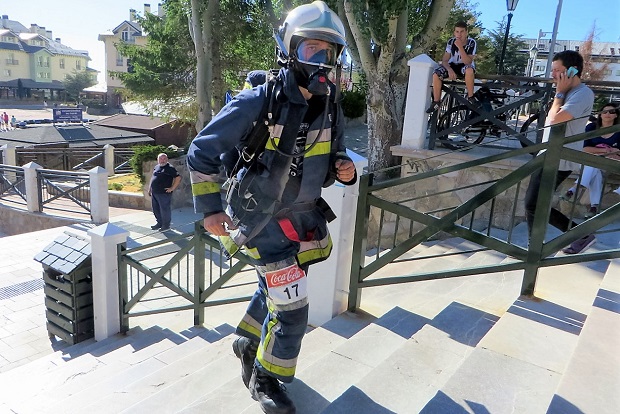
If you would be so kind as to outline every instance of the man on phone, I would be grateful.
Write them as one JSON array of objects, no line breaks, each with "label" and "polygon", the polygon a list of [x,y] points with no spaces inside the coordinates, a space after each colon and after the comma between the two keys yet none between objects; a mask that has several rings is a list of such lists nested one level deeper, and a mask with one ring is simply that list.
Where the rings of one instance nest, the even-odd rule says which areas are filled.
[{"label": "man on phone", "polygon": [[[553,58],[551,74],[556,87],[556,93],[546,119],[546,123],[542,142],[548,142],[550,133],[550,126],[567,122],[565,137],[583,133],[593,108],[594,94],[591,89],[581,82],[581,76],[583,69],[583,58],[577,51],[567,50],[555,54]],[[525,197],[525,211],[529,234],[531,233],[540,185],[542,169],[532,175]],[[552,207],[548,223],[564,232],[577,225],[556,209]],[[555,183],[555,189],[575,171],[579,171],[579,164],[561,159]],[[562,251],[567,254],[576,254],[593,244],[595,239],[593,235],[589,235],[574,242]],[[577,150],[582,150],[583,142],[576,141],[565,146]]]}]

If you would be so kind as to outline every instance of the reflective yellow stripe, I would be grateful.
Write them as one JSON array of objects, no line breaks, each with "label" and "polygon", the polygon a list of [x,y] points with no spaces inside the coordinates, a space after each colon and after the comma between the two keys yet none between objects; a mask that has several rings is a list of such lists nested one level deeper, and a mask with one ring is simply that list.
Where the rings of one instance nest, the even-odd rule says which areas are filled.
[{"label": "reflective yellow stripe", "polygon": [[[300,246],[300,252],[296,255],[300,266],[309,262],[315,262],[321,259],[325,259],[330,255],[333,245],[332,241],[330,236],[328,234],[327,239],[327,244],[323,246],[325,239],[318,243],[316,241],[307,243],[302,242]],[[309,247],[313,245],[317,246],[317,248],[311,249],[304,249],[305,245]]]},{"label": "reflective yellow stripe", "polygon": [[238,325],[239,329],[243,330],[259,338],[261,337],[261,330],[242,320]]},{"label": "reflective yellow stripe", "polygon": [[[331,142],[319,142],[304,156],[307,157],[319,155],[329,154],[331,149]],[[311,144],[307,145],[306,144],[306,149],[310,147]]]},{"label": "reflective yellow stripe", "polygon": [[219,236],[219,240],[220,242],[226,250],[231,256],[235,254],[239,249],[239,247],[230,236]]},{"label": "reflective yellow stripe", "polygon": [[198,183],[192,183],[192,192],[193,196],[198,196],[208,194],[217,193],[220,191],[220,187],[219,183],[213,182],[200,182]]},{"label": "reflective yellow stripe", "polygon": [[[268,323],[268,328],[264,343],[261,343],[257,350],[257,358],[262,367],[266,370],[280,377],[294,377],[296,369],[297,358],[289,360],[285,360],[277,358],[270,354],[265,352],[265,348],[268,348],[272,337],[272,331],[274,327],[279,322],[275,318]],[[272,362],[268,362],[265,358],[269,358],[273,361],[277,360],[281,363],[287,363],[292,366],[286,366],[278,365]]]},{"label": "reflective yellow stripe", "polygon": [[244,253],[251,257],[252,258],[257,260],[261,257],[259,253],[257,248],[247,248],[247,245],[244,249]]},{"label": "reflective yellow stripe", "polygon": [[279,143],[280,138],[278,137],[271,137],[267,142],[265,146],[266,149],[274,151],[276,146],[280,144]]}]

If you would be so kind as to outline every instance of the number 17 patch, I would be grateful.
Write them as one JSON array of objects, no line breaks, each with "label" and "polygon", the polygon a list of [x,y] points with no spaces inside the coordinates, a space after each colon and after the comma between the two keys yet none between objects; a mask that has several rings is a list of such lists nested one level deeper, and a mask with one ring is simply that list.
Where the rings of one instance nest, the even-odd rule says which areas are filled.
[{"label": "number 17 patch", "polygon": [[280,305],[285,305],[293,303],[306,298],[307,296],[307,278],[305,272],[296,263],[285,268],[265,273],[265,278],[270,297],[275,304]]}]

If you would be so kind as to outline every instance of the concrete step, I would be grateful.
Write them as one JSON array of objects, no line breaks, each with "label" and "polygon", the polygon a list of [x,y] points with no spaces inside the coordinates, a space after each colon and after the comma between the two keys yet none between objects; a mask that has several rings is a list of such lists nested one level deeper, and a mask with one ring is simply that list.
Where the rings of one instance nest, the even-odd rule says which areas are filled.
[{"label": "concrete step", "polygon": [[109,352],[98,355],[86,354],[79,357],[59,368],[42,375],[31,376],[28,382],[29,386],[18,388],[9,394],[5,404],[17,412],[44,412],[51,406],[67,398],[83,389],[94,385],[110,376],[133,367],[174,346],[175,342],[170,337],[170,333],[153,328],[144,332],[139,336],[134,336],[133,340],[126,345]]},{"label": "concrete step", "polygon": [[124,389],[141,378],[147,377],[195,352],[202,350],[232,333],[232,328],[226,324],[215,330],[210,330],[203,328],[196,328],[192,333],[196,335],[187,340],[181,341],[178,337],[173,339],[176,345],[124,370],[119,370],[107,376],[101,380],[88,386],[84,385],[79,390],[54,404],[48,404],[49,411],[62,412],[83,412],[83,407],[91,405],[95,401],[107,395],[112,395],[116,393],[122,393]]},{"label": "concrete step", "polygon": [[620,412],[620,355],[618,351],[620,347],[620,281],[620,259],[611,262],[595,298],[578,340],[576,348],[548,408],[547,413],[552,414],[575,413],[581,412],[586,413],[609,414]]},{"label": "concrete step", "polygon": [[[180,359],[169,364],[165,364],[159,369],[149,374],[130,378],[126,383],[116,384],[104,393],[97,393],[88,405],[81,407],[81,412],[98,413],[119,413],[125,410],[138,410],[137,405],[143,403],[150,406],[160,397],[156,397],[150,402],[145,402],[159,393],[165,393],[169,399],[172,391],[177,392],[187,398],[188,392],[196,393],[195,398],[199,397],[204,391],[200,389],[204,379],[211,377],[217,377],[221,374],[224,381],[227,367],[217,366],[217,370],[213,364],[224,356],[230,357],[232,353],[230,344],[232,340],[229,335],[213,343],[204,342],[204,346]],[[183,400],[183,405],[179,408],[188,405],[191,401]],[[172,412],[155,410],[151,412]],[[197,380],[192,384],[192,378]],[[198,371],[204,372],[196,375]]]},{"label": "concrete step", "polygon": [[[606,267],[590,263],[567,265],[541,272],[538,278],[536,298],[519,297],[484,336],[463,363],[447,382],[433,397],[420,412],[425,413],[448,412],[497,412],[532,413],[545,412],[572,356],[589,309],[585,304],[592,301]],[[577,282],[581,289],[565,287]]]},{"label": "concrete step", "polygon": [[[347,389],[360,378],[364,376],[388,357],[410,338],[420,325],[420,318],[407,312],[395,308],[352,335],[346,341],[306,368],[297,373],[296,379],[286,387],[291,398],[296,404],[298,413],[319,413],[325,409]],[[300,355],[300,362],[304,357]]]}]

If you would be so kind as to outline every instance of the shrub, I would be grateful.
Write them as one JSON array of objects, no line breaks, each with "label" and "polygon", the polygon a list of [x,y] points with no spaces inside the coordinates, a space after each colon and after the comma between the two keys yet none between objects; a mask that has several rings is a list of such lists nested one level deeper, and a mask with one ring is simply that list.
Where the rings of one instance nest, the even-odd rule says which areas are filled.
[{"label": "shrub", "polygon": [[357,118],[363,116],[366,109],[366,96],[364,93],[357,91],[345,91],[341,94],[343,95],[342,104],[343,111],[345,116],[349,118]]},{"label": "shrub", "polygon": [[158,154],[162,153],[166,153],[170,159],[178,157],[181,154],[171,149],[169,149],[162,145],[145,145],[141,146],[137,146],[133,147],[134,153],[129,162],[133,171],[140,179],[141,184],[145,183],[146,178],[143,174],[143,163],[147,161],[152,161],[157,159]]},{"label": "shrub", "polygon": [[122,191],[123,187],[124,187],[123,184],[119,183],[111,183],[108,185],[108,189],[111,190],[118,191]]}]

